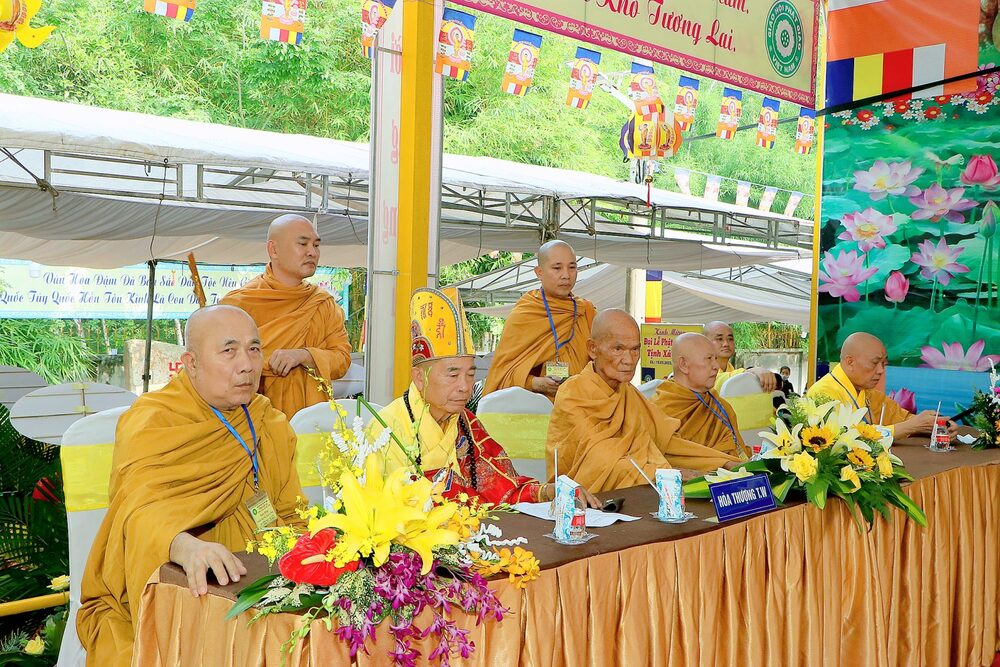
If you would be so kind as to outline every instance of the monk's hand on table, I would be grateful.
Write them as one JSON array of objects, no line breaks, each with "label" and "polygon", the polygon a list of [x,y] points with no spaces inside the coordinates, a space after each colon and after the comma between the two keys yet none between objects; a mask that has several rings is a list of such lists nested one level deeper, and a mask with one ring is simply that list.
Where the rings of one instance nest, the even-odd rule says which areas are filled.
[{"label": "monk's hand on table", "polygon": [[539,393],[547,395],[554,399],[561,383],[559,380],[546,376],[541,377],[532,377],[532,389],[535,393]]},{"label": "monk's hand on table", "polygon": [[763,368],[752,368],[746,371],[756,376],[764,392],[772,392],[778,388],[776,376],[773,372]]},{"label": "monk's hand on table", "polygon": [[210,568],[221,586],[238,581],[247,571],[241,561],[223,545],[202,540],[186,532],[181,532],[171,542],[169,553],[170,560],[183,568],[187,577],[189,588],[194,597],[208,593],[207,572]]},{"label": "monk's hand on table", "polygon": [[295,368],[301,365],[309,365],[312,359],[308,351],[304,349],[279,349],[272,352],[269,361],[269,365],[272,371],[276,374],[283,377]]},{"label": "monk's hand on table", "polygon": [[936,412],[932,410],[926,410],[912,416],[895,426],[895,437],[900,438],[931,433],[935,423]]}]

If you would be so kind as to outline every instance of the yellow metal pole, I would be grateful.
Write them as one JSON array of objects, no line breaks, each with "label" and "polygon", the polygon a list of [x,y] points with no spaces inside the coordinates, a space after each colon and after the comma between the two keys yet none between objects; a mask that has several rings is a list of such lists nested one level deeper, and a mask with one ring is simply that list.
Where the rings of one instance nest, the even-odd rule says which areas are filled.
[{"label": "yellow metal pole", "polygon": [[[810,302],[810,329],[808,355],[808,365],[806,373],[806,389],[816,381],[816,366],[818,358],[818,341],[817,337],[818,321],[818,276],[820,261],[822,216],[821,211],[821,200],[823,176],[823,151],[825,116],[816,116],[815,154],[817,163],[814,196],[814,224],[812,280]],[[817,107],[824,108],[825,102],[826,26],[822,24],[818,40]]]},{"label": "yellow metal pole", "polygon": [[2,603],[0,603],[0,617],[11,616],[37,610],[55,607],[68,603],[69,599],[69,592],[61,592],[32,598]]},{"label": "yellow metal pole", "polygon": [[395,395],[400,395],[409,384],[411,362],[409,302],[413,290],[427,285],[428,263],[428,235],[431,194],[431,138],[433,103],[431,92],[434,74],[434,51],[437,29],[433,2],[426,0],[404,0],[403,23],[400,140],[399,147],[399,191],[396,292],[395,296],[394,377]]}]

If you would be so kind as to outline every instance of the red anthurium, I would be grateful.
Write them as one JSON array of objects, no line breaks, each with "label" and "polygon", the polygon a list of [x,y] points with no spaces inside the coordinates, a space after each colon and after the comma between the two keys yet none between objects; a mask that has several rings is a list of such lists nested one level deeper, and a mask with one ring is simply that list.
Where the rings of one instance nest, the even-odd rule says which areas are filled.
[{"label": "red anthurium", "polygon": [[304,535],[298,539],[294,547],[278,560],[279,570],[282,575],[293,582],[310,584],[318,586],[332,586],[344,572],[357,570],[360,563],[356,560],[343,567],[336,567],[333,562],[327,560],[326,555],[336,544],[336,533],[334,529],[328,528],[317,532],[314,536]]}]

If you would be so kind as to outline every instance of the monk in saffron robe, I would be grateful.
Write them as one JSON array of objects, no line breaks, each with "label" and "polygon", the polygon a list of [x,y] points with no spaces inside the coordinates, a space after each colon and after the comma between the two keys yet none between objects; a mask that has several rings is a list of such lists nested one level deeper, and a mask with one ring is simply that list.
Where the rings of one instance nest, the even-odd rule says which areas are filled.
[{"label": "monk in saffron robe", "polygon": [[553,454],[558,447],[559,471],[595,492],[644,484],[643,478],[632,464],[633,459],[651,479],[657,468],[679,467],[686,478],[738,462],[737,458],[682,438],[678,433],[681,422],[664,414],[652,404],[631,384],[639,358],[640,342],[639,327],[627,312],[613,309],[600,313],[595,319],[588,347],[592,362],[578,375],[567,380],[557,394],[547,435],[547,460],[550,479],[554,475]]},{"label": "monk in saffron robe", "polygon": [[[812,398],[824,397],[834,399],[855,409],[866,408],[865,423],[888,426],[896,439],[931,433],[934,425],[935,411],[927,410],[915,415],[900,407],[895,401],[876,389],[882,378],[887,364],[887,354],[883,343],[875,336],[862,332],[856,332],[845,339],[840,352],[840,363],[835,365],[830,373],[821,378],[807,390],[806,395]],[[948,427],[953,436],[957,431],[957,426],[949,420]]]},{"label": "monk in saffron robe", "polygon": [[351,349],[344,323],[344,312],[328,292],[303,280],[315,274],[320,257],[320,240],[311,222],[300,215],[285,215],[273,220],[268,231],[267,250],[270,261],[263,274],[225,296],[220,303],[236,306],[248,312],[257,324],[264,343],[264,366],[260,391],[270,399],[272,405],[290,418],[301,409],[328,400],[319,383],[310,376],[310,371],[330,382],[344,376],[351,365]]},{"label": "monk in saffron robe", "polygon": [[704,336],[696,333],[684,333],[675,340],[672,348],[673,376],[659,385],[652,402],[668,416],[680,420],[678,433],[681,437],[730,455],[745,459],[749,457],[750,453],[741,436],[736,414],[731,405],[713,389],[719,369],[713,343]]},{"label": "monk in saffron robe", "polygon": [[[381,421],[388,425],[396,439],[387,443],[385,453],[388,469],[410,465],[432,479],[440,474],[445,486],[444,496],[450,498],[464,492],[491,504],[551,501],[554,497],[554,486],[528,477],[518,475],[502,446],[491,438],[475,414],[466,408],[475,380],[475,360],[471,337],[457,290],[447,289],[443,291],[422,288],[415,291],[411,301],[411,324],[413,363],[412,382],[403,395],[381,410],[378,418],[369,423],[368,434],[373,441],[382,431]],[[591,506],[600,507],[599,501],[584,490],[585,497]]]},{"label": "monk in saffron robe", "polygon": [[538,252],[535,273],[542,287],[527,293],[519,299],[506,322],[483,388],[483,395],[509,387],[521,387],[553,399],[562,381],[580,372],[589,361],[586,344],[596,310],[592,303],[571,294],[577,279],[576,254],[566,242],[555,240],[542,245]]},{"label": "monk in saffron robe", "polygon": [[735,341],[733,329],[726,323],[719,321],[713,321],[703,326],[703,333],[715,346],[719,369],[714,388],[717,390],[721,389],[723,383],[731,377],[743,373],[750,373],[757,377],[763,392],[771,392],[780,387],[780,376],[766,369],[757,367],[747,369],[734,367],[731,360],[735,352]]},{"label": "monk in saffron robe", "polygon": [[161,390],[143,395],[119,418],[109,490],[109,507],[90,552],[83,579],[77,630],[91,667],[121,667],[130,665],[140,597],[148,579],[164,562],[173,561],[185,570],[193,596],[207,593],[207,572],[210,568],[220,584],[237,581],[247,571],[232,551],[242,550],[258,528],[245,503],[259,492],[264,493],[279,525],[295,521],[296,499],[302,492],[294,464],[295,437],[284,414],[274,409],[266,398],[256,394],[262,363],[261,345],[256,327],[248,314],[229,306],[214,306],[195,312],[187,322],[184,369]]}]

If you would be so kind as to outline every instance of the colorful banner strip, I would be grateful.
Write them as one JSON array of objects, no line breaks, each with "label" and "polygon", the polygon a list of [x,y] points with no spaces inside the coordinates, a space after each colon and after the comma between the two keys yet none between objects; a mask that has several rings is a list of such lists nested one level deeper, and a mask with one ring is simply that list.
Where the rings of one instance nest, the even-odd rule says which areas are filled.
[{"label": "colorful banner strip", "polygon": [[471,14],[458,10],[446,8],[443,13],[438,42],[438,52],[436,57],[435,70],[439,74],[463,81],[467,79],[471,66],[471,60],[474,43],[475,16]]},{"label": "colorful banner strip", "polygon": [[674,170],[675,180],[681,192],[686,195],[691,195],[690,182],[690,170],[678,168]]},{"label": "colorful banner strip", "polygon": [[715,175],[709,175],[706,179],[706,183],[704,195],[704,198],[713,201],[718,201],[721,183],[721,176]]},{"label": "colorful banner strip", "polygon": [[507,93],[518,96],[524,96],[532,85],[534,72],[538,62],[542,36],[515,28],[512,43],[502,81],[502,90]]},{"label": "colorful banner strip", "polygon": [[771,208],[772,208],[777,191],[777,187],[767,186],[762,195],[757,209],[763,212],[770,212]]},{"label": "colorful banner strip", "polygon": [[693,124],[698,98],[699,80],[682,75],[680,75],[678,85],[678,90],[675,103],[674,115],[676,120],[683,131],[689,130]]},{"label": "colorful banner strip", "polygon": [[306,0],[263,0],[261,14],[260,35],[263,40],[296,44],[300,44],[302,40],[306,18]]},{"label": "colorful banner strip", "polygon": [[736,206],[748,206],[751,189],[751,184],[749,181],[737,181]]},{"label": "colorful banner strip", "polygon": [[144,0],[144,11],[153,14],[189,22],[193,16],[196,5],[196,0],[173,0],[169,1],[159,0]]},{"label": "colorful banner strip", "polygon": [[592,98],[593,92],[597,79],[601,57],[601,53],[582,47],[577,47],[576,58],[572,65],[568,92],[566,100],[566,105],[573,108],[585,109]]},{"label": "colorful banner strip", "polygon": [[637,114],[648,117],[652,115],[661,113],[663,109],[663,104],[654,78],[652,66],[637,62],[632,62],[631,74],[627,77],[626,94],[633,103]]},{"label": "colorful banner strip", "polygon": [[780,102],[776,99],[764,97],[758,123],[756,135],[756,145],[759,147],[770,149],[774,146],[776,139]]},{"label": "colorful banner strip", "polygon": [[789,217],[793,216],[804,194],[800,192],[792,192],[789,197],[788,201],[784,210],[784,215]]},{"label": "colorful banner strip", "polygon": [[815,117],[815,111],[807,108],[802,108],[799,114],[796,131],[795,150],[796,154],[809,154],[814,143],[816,122]]},{"label": "colorful banner strip", "polygon": [[396,0],[363,0],[361,4],[361,43],[363,55],[370,59],[374,57],[374,42],[378,32],[384,24],[394,6]]},{"label": "colorful banner strip", "polygon": [[726,87],[724,88],[719,120],[717,124],[716,135],[719,139],[729,140],[734,138],[740,121],[742,110],[742,91],[737,90]]}]

